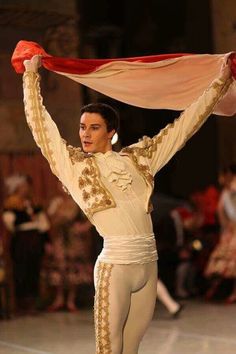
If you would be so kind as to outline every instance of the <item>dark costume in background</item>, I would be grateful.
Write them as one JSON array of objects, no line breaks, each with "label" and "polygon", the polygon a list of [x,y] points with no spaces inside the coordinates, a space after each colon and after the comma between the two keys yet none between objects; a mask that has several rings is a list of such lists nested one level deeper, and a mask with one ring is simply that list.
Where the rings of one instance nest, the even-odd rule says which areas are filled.
[{"label": "dark costume in background", "polygon": [[41,262],[44,250],[44,244],[47,237],[48,237],[47,232],[49,228],[49,224],[45,214],[41,208],[33,205],[31,201],[22,199],[16,195],[10,195],[5,201],[5,206],[3,214],[3,220],[7,229],[10,233],[11,237],[10,248],[10,252],[12,260],[13,274],[16,301],[18,309],[22,309],[36,306],[35,302],[39,294],[39,279]]}]

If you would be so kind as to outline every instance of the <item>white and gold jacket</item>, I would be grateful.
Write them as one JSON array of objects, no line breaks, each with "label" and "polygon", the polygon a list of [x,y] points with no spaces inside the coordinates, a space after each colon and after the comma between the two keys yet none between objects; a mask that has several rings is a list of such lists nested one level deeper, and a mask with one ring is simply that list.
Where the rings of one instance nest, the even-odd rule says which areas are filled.
[{"label": "white and gold jacket", "polygon": [[[62,139],[56,125],[45,108],[40,93],[40,77],[38,73],[30,72],[25,72],[23,79],[25,112],[28,124],[31,130],[36,143],[49,163],[52,171],[66,187],[73,198],[93,223],[94,214],[110,208],[116,208],[117,203],[111,188],[106,187],[102,179],[103,170],[99,167],[99,159],[96,158],[96,154],[86,154],[80,148],[76,148],[69,145]],[[126,161],[126,167],[131,163],[136,171],[142,178],[146,186],[144,206],[147,214],[150,210],[150,198],[153,188],[153,177],[171,158],[201,126],[212,112],[216,104],[224,95],[228,89],[232,81],[228,67],[225,67],[224,73],[211,84],[205,92],[176,119],[173,123],[169,124],[156,135],[153,138],[145,137],[137,143],[122,149],[119,154],[115,153],[119,165],[122,160]],[[132,179],[128,172],[125,183],[132,184]],[[126,186],[121,188],[125,190]]]}]

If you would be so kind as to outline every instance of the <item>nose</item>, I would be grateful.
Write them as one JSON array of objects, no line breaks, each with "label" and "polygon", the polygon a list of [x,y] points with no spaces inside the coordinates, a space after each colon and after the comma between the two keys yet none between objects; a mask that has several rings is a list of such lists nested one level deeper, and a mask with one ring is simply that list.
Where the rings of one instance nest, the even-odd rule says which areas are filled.
[{"label": "nose", "polygon": [[84,130],[84,133],[83,135],[86,139],[86,137],[90,137],[91,134],[90,133],[89,129],[85,129],[87,130]]}]

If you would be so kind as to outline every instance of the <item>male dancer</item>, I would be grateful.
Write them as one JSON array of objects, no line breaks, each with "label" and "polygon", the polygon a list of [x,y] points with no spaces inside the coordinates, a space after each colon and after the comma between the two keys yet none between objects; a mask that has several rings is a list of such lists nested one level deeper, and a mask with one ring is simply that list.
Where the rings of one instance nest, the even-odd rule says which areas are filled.
[{"label": "male dancer", "polygon": [[157,255],[150,214],[150,198],[153,188],[153,177],[203,124],[218,102],[224,96],[232,81],[229,65],[225,64],[220,75],[208,88],[199,99],[186,109],[174,123],[168,125],[157,135],[152,138],[145,137],[138,143],[125,148],[119,153],[113,152],[111,140],[118,127],[117,113],[109,106],[101,104],[92,104],[82,108],[79,133],[83,150],[69,146],[61,137],[55,124],[43,105],[40,93],[38,68],[40,67],[40,56],[35,56],[30,60],[25,61],[24,86],[24,98],[26,118],[37,144],[48,161],[53,172],[67,188],[73,198],[96,227],[99,233],[104,239],[104,248],[98,258],[95,268],[95,286],[96,290],[95,303],[96,354],[137,354],[140,342],[152,317],[156,299],[157,268],[156,263]]}]

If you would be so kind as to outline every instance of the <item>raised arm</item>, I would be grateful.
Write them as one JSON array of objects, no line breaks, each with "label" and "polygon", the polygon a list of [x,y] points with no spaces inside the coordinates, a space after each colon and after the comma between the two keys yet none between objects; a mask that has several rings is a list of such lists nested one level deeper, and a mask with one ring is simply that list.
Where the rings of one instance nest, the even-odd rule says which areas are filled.
[{"label": "raised arm", "polygon": [[212,112],[215,106],[224,95],[228,89],[232,82],[231,72],[228,66],[226,65],[219,78],[213,81],[211,85],[206,90],[197,100],[187,108],[183,112],[173,123],[169,124],[157,135],[152,138],[145,137],[138,143],[128,147],[129,150],[133,150],[136,156],[141,156],[146,159],[153,176],[172,158],[175,153],[183,147],[189,138],[193,136],[199,129],[207,119]]},{"label": "raised arm", "polygon": [[26,120],[32,132],[35,141],[41,150],[42,153],[48,161],[52,172],[67,186],[72,181],[73,175],[73,168],[72,163],[69,157],[69,152],[66,143],[61,137],[56,125],[43,105],[43,100],[40,93],[40,76],[37,71],[40,64],[40,56],[36,56],[29,60],[25,61],[24,63],[26,70],[23,77],[24,101]]}]

